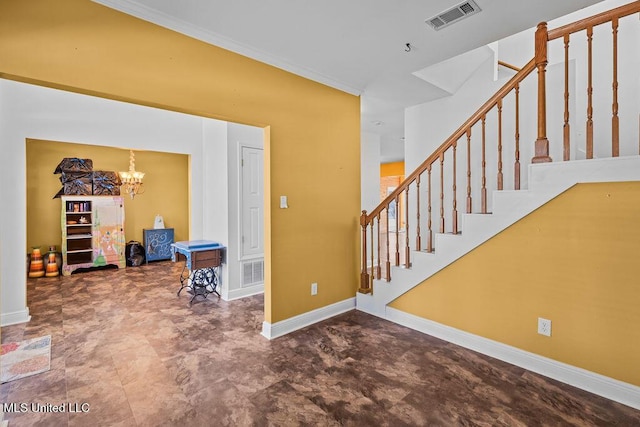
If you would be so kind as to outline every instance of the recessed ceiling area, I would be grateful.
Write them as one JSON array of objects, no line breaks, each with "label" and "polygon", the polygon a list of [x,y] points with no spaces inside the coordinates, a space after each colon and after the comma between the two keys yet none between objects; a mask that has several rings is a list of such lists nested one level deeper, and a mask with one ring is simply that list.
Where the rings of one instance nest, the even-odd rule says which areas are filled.
[{"label": "recessed ceiling area", "polygon": [[199,0],[93,0],[99,3],[151,22],[361,97],[362,130],[380,135],[383,162],[401,160],[404,156],[404,108],[447,96],[447,91],[414,74],[431,66],[550,20],[596,3],[601,0],[540,0],[536,1],[494,0],[474,0],[480,12],[435,31],[426,21],[460,4],[460,0],[361,0],[339,1],[244,0],[240,1]]}]

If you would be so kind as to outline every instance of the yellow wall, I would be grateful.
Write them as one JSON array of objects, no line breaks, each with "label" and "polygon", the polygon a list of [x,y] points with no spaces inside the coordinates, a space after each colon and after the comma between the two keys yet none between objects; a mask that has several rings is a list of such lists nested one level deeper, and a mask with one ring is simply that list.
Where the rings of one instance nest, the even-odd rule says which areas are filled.
[{"label": "yellow wall", "polygon": [[394,162],[390,163],[385,163],[380,165],[380,177],[396,176],[400,176],[404,177],[405,173],[404,171],[405,167],[404,162]]},{"label": "yellow wall", "polygon": [[[389,194],[389,189],[392,188],[394,189],[401,184],[405,177],[404,168],[405,170],[405,165],[403,161],[398,162],[386,163],[380,165],[380,201],[383,201]],[[399,225],[402,230],[405,226],[406,218],[405,219],[404,198],[404,193],[400,195],[399,202],[398,216],[399,220]]]},{"label": "yellow wall", "polygon": [[[579,184],[525,218],[393,302],[391,306],[400,310],[616,379],[640,386],[640,261],[640,183]],[[552,319],[552,338],[537,334],[537,317]]]},{"label": "yellow wall", "polygon": [[[271,264],[265,285],[268,290],[266,320],[273,323],[354,296],[357,287],[359,254],[358,223],[360,204],[360,121],[359,98],[118,12],[87,0],[30,0],[26,1],[0,1],[0,77],[7,78],[256,126],[270,126],[269,161],[264,168],[271,186],[265,192],[270,201],[269,223],[270,245],[265,248],[266,262]],[[278,209],[279,195],[289,196],[289,209]],[[310,296],[311,282],[319,282],[318,296]]]},{"label": "yellow wall", "polygon": [[[61,243],[61,227],[60,223],[61,203],[59,198],[51,198],[61,189],[60,175],[52,173],[61,160],[66,157],[90,158],[93,162],[93,169],[111,171],[128,170],[129,162],[129,151],[124,149],[49,141],[35,140],[27,140],[26,148],[27,160],[27,249],[38,245],[44,252],[49,245],[56,245],[60,251]],[[188,195],[188,155],[144,151],[135,151],[135,162],[136,170],[145,172],[144,184],[145,192],[133,199],[123,194],[125,206],[125,239],[142,242],[144,228],[153,228],[155,215],[162,214],[166,228],[174,228],[175,241],[188,240],[189,236]]]}]

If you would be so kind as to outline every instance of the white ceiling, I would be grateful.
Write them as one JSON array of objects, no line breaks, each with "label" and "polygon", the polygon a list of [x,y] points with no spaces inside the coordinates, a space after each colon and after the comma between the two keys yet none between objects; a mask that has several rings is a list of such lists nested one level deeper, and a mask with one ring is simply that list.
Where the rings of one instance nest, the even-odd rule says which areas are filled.
[{"label": "white ceiling", "polygon": [[[474,0],[482,11],[436,32],[424,21],[460,3],[456,0],[182,0],[93,0],[102,4],[171,29],[356,95],[361,95],[362,130],[380,135],[382,162],[403,159],[404,108],[448,95],[445,91],[417,77],[424,68],[537,25],[540,21],[547,21],[596,3],[601,0]],[[405,43],[410,43],[412,48],[407,52]]]}]

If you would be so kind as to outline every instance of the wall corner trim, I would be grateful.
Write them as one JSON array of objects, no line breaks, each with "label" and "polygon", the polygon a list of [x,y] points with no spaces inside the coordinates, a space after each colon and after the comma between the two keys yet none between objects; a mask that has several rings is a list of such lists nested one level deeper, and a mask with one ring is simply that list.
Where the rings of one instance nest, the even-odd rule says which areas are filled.
[{"label": "wall corner trim", "polygon": [[345,300],[310,311],[276,323],[263,322],[263,327],[261,335],[268,339],[274,339],[310,325],[346,312],[355,309],[356,305],[356,300],[354,296]]},{"label": "wall corner trim", "polygon": [[28,322],[32,319],[29,313],[29,308],[27,307],[23,310],[17,311],[9,313],[2,313],[0,320],[0,326],[3,327],[23,323]]},{"label": "wall corner trim", "polygon": [[473,334],[401,311],[387,306],[385,319],[418,331],[506,362],[550,378],[640,410],[640,387],[611,378],[529,352]]}]

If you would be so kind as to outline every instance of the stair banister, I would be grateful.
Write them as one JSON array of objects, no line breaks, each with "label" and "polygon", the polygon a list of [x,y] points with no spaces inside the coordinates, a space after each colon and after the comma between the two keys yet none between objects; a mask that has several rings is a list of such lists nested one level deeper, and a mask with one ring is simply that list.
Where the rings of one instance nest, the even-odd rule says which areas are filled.
[{"label": "stair banister", "polygon": [[[373,262],[370,269],[368,265],[367,248],[368,248],[367,227],[373,227],[375,219],[393,203],[397,203],[402,193],[407,194],[409,186],[418,180],[420,175],[426,171],[428,172],[430,191],[431,165],[438,160],[443,161],[445,152],[454,146],[461,137],[466,135],[470,128],[484,118],[489,110],[498,105],[500,101],[516,87],[535,69],[535,62],[533,58],[470,117],[413,172],[375,208],[370,212],[362,211],[360,218],[360,223],[362,230],[362,267],[359,292],[364,293],[371,293],[374,267]],[[428,252],[432,250],[432,234],[431,229],[429,225],[427,247]],[[387,260],[386,280],[390,280],[389,264]],[[431,224],[431,210],[429,206],[429,224]],[[399,217],[399,213],[396,205],[396,221]],[[396,266],[400,261],[396,256]],[[443,232],[442,222],[439,229]],[[457,227],[454,220],[454,232]],[[399,241],[396,237],[396,246]],[[387,247],[390,240],[387,239]],[[390,251],[387,250],[387,258]],[[407,263],[409,258],[405,257]]]},{"label": "stair banister", "polygon": [[568,50],[570,35],[582,31],[586,31],[588,47],[588,83],[587,94],[588,98],[586,132],[586,158],[594,158],[593,135],[593,116],[592,93],[593,89],[592,78],[592,39],[594,27],[611,21],[612,27],[612,47],[613,65],[612,88],[612,116],[611,120],[612,138],[611,156],[615,157],[619,156],[619,140],[618,91],[618,57],[617,53],[618,45],[617,39],[619,19],[631,15],[640,11],[640,1],[635,1],[630,3],[572,23],[547,32],[547,42],[560,38],[564,38],[565,52],[565,110],[563,140],[563,160],[568,161],[570,157],[569,138],[570,132],[568,98],[568,63],[569,59]]},{"label": "stair banister", "polygon": [[520,72],[515,75],[468,119],[413,172],[391,193],[375,208],[371,212],[366,214],[366,223],[370,222],[377,214],[386,209],[386,206],[403,192],[411,184],[418,178],[416,177],[426,171],[428,166],[439,159],[440,155],[452,146],[453,142],[466,135],[467,129],[479,121],[486,112],[491,110],[497,104],[498,100],[507,95],[515,86],[515,84],[520,82],[534,70],[535,64],[533,59],[523,67]]},{"label": "stair banister", "polygon": [[[421,250],[422,242],[420,231],[420,176],[427,171],[427,252],[433,252],[432,203],[432,166],[439,161],[440,168],[440,202],[439,229],[442,234],[445,230],[444,201],[445,201],[443,167],[446,152],[451,148],[453,153],[453,208],[452,231],[457,233],[456,164],[456,151],[458,140],[466,135],[468,157],[471,144],[471,128],[478,123],[482,124],[481,136],[482,170],[480,195],[481,199],[481,213],[487,213],[487,197],[485,169],[485,124],[488,114],[494,107],[498,107],[498,190],[502,189],[502,101],[511,91],[515,91],[515,140],[514,189],[520,189],[519,92],[521,82],[536,68],[538,76],[537,99],[537,138],[534,144],[534,156],[531,163],[551,162],[547,132],[546,101],[546,74],[548,42],[563,37],[565,54],[565,89],[564,100],[565,110],[563,138],[563,160],[569,160],[569,131],[568,52],[570,35],[579,31],[586,31],[588,47],[587,128],[587,158],[593,157],[592,116],[591,94],[592,90],[591,65],[592,61],[591,42],[594,27],[608,22],[612,24],[613,53],[612,104],[612,156],[619,156],[619,141],[617,45],[618,22],[620,18],[640,12],[640,0],[549,31],[546,23],[539,23],[535,35],[535,56],[467,120],[414,171],[377,206],[369,213],[363,210],[360,220],[362,231],[362,267],[360,292],[371,293],[375,269],[373,253],[374,237],[373,233],[374,221],[378,217],[378,258],[377,277],[380,278],[380,214],[385,210],[386,238],[386,280],[390,282],[389,235],[389,212],[391,203],[395,203],[396,213],[395,221],[396,265],[400,265],[398,229],[400,225],[398,203],[403,193],[408,205],[410,185],[415,183],[417,188],[416,250]],[[471,212],[471,183],[470,158],[467,162],[467,213]],[[371,226],[371,275],[367,263],[367,229]],[[405,241],[405,266],[410,267],[409,231],[407,226]],[[405,224],[409,224],[408,210],[405,206]]]}]

